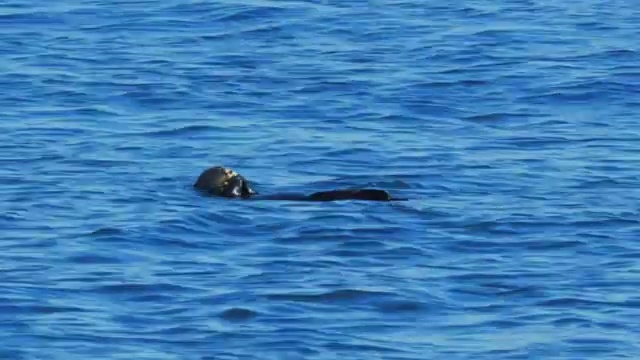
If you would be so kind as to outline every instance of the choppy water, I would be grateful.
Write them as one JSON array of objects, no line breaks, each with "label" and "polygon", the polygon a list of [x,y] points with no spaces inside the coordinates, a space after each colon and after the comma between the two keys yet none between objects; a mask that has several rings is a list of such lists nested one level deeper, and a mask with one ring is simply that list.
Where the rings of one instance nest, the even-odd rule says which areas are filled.
[{"label": "choppy water", "polygon": [[[9,0],[0,4],[0,239],[0,359],[612,359],[640,357],[640,252],[638,215],[640,166],[640,9],[634,2],[585,0],[568,2],[524,0],[430,2],[416,1],[77,1]],[[319,203],[233,201],[200,197],[190,186],[202,169],[219,164],[234,168],[267,192],[373,185],[412,200],[395,204],[355,202]]]}]

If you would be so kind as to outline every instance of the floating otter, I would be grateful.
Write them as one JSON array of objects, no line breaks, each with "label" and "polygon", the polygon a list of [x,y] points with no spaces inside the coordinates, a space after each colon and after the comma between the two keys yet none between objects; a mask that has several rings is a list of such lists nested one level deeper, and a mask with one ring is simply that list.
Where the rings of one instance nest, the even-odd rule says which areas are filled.
[{"label": "floating otter", "polygon": [[230,169],[218,166],[204,170],[194,184],[195,188],[201,191],[212,195],[233,198],[272,200],[324,201],[349,200],[383,201],[406,200],[393,198],[387,191],[376,189],[347,189],[316,192],[309,195],[293,193],[289,194],[260,195],[252,189],[249,182],[241,175]]}]

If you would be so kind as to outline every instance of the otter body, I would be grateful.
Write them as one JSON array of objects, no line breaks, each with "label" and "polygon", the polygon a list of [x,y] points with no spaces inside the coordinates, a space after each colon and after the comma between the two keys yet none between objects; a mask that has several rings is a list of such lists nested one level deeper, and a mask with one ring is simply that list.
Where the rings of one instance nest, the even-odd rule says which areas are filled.
[{"label": "otter body", "polygon": [[195,188],[201,191],[212,195],[230,198],[235,198],[263,200],[323,201],[352,200],[378,201],[382,201],[403,200],[401,199],[394,199],[387,191],[376,189],[350,189],[316,192],[309,195],[296,193],[290,193],[266,195],[261,195],[252,189],[249,182],[241,175],[230,169],[219,166],[216,166],[205,170],[198,178],[194,184]]}]

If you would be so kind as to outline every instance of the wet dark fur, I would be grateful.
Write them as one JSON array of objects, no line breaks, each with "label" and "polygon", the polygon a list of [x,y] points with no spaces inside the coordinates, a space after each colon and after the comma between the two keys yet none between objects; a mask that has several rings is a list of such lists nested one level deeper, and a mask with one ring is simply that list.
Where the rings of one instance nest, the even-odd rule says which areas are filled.
[{"label": "wet dark fur", "polygon": [[351,190],[351,189],[316,192],[309,195],[301,194],[286,194],[260,195],[252,189],[249,181],[242,176],[227,168],[217,166],[207,169],[200,175],[194,184],[194,188],[211,195],[233,198],[251,198],[265,200],[284,200],[317,201],[356,200],[375,201],[383,201],[402,200],[400,199],[393,199],[387,191],[376,189],[363,189]]}]

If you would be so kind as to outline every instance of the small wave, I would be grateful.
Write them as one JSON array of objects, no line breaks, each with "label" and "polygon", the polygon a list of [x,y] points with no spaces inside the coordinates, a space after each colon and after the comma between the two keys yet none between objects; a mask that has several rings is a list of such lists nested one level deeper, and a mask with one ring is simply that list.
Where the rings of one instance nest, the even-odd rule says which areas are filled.
[{"label": "small wave", "polygon": [[107,294],[127,294],[132,296],[135,295],[149,294],[166,293],[181,293],[193,291],[195,289],[184,286],[167,283],[151,283],[147,284],[143,283],[123,283],[121,284],[116,284],[102,285],[94,289],[94,291]]},{"label": "small wave", "polygon": [[32,314],[47,315],[61,313],[71,313],[86,312],[86,310],[78,307],[65,306],[41,305],[0,305],[0,312],[4,313],[21,314]]},{"label": "small wave", "polygon": [[100,159],[99,159],[65,159],[60,161],[61,164],[72,165],[77,165],[83,167],[108,169],[109,168],[118,168],[126,166],[131,166],[136,164],[136,162],[127,160]]},{"label": "small wave", "polygon": [[35,24],[39,24],[51,26],[60,25],[66,25],[65,21],[60,17],[48,12],[40,11],[19,11],[19,12],[0,14],[0,24],[5,23],[9,24],[11,26]]},{"label": "small wave", "polygon": [[303,302],[313,302],[322,303],[331,302],[354,301],[392,296],[392,294],[384,292],[363,290],[348,289],[344,290],[338,290],[317,294],[272,294],[266,295],[266,298],[272,300]]},{"label": "small wave", "polygon": [[221,12],[219,14],[215,19],[216,21],[229,22],[235,22],[252,21],[260,18],[263,21],[267,21],[270,19],[278,19],[285,18],[289,16],[301,15],[304,14],[297,10],[299,9],[292,8],[269,6],[243,6],[240,8],[228,8],[227,11]]},{"label": "small wave", "polygon": [[464,120],[475,122],[493,122],[513,120],[523,118],[530,118],[538,116],[537,114],[509,113],[501,113],[495,112],[491,113],[476,115],[472,115],[463,117]]},{"label": "small wave", "polygon": [[581,317],[575,316],[568,316],[557,319],[553,319],[552,323],[557,326],[591,326],[593,322],[589,320]]},{"label": "small wave", "polygon": [[364,352],[370,352],[377,355],[384,354],[391,356],[391,354],[407,354],[411,352],[405,350],[394,347],[388,346],[384,346],[377,344],[373,344],[351,343],[347,344],[339,342],[330,342],[325,345],[329,349],[337,351],[355,351],[359,353]]},{"label": "small wave", "polygon": [[588,52],[578,55],[570,57],[570,56],[565,57],[564,60],[570,61],[590,59],[594,59],[609,60],[614,58],[624,60],[628,59],[633,60],[637,60],[640,52],[630,49],[606,49],[608,50],[594,51]]},{"label": "small wave", "polygon": [[76,255],[68,257],[65,259],[71,263],[82,264],[116,264],[122,262],[118,258],[110,256],[104,256],[93,254],[86,254],[82,255]]},{"label": "small wave", "polygon": [[119,134],[119,136],[143,136],[166,137],[171,138],[171,137],[206,133],[213,132],[225,132],[229,129],[215,126],[207,125],[190,125],[172,129],[153,131],[143,132],[139,132],[123,134]]},{"label": "small wave", "polygon": [[562,308],[581,309],[599,306],[616,307],[614,306],[618,305],[613,302],[600,301],[590,300],[572,297],[565,297],[561,298],[547,299],[540,301],[536,304],[539,306],[558,308]]},{"label": "small wave", "polygon": [[234,307],[226,310],[222,312],[219,316],[225,320],[230,321],[245,321],[250,320],[258,316],[257,312],[248,309],[242,308],[238,308]]},{"label": "small wave", "polygon": [[58,137],[81,136],[87,136],[91,133],[88,130],[76,127],[47,127],[31,126],[27,128],[15,130],[15,135],[26,136],[31,136],[38,135],[36,136]]},{"label": "small wave", "polygon": [[419,312],[424,310],[424,304],[419,302],[413,301],[386,301],[381,303],[378,307],[381,312],[386,313],[393,315],[400,313],[410,313]]}]

